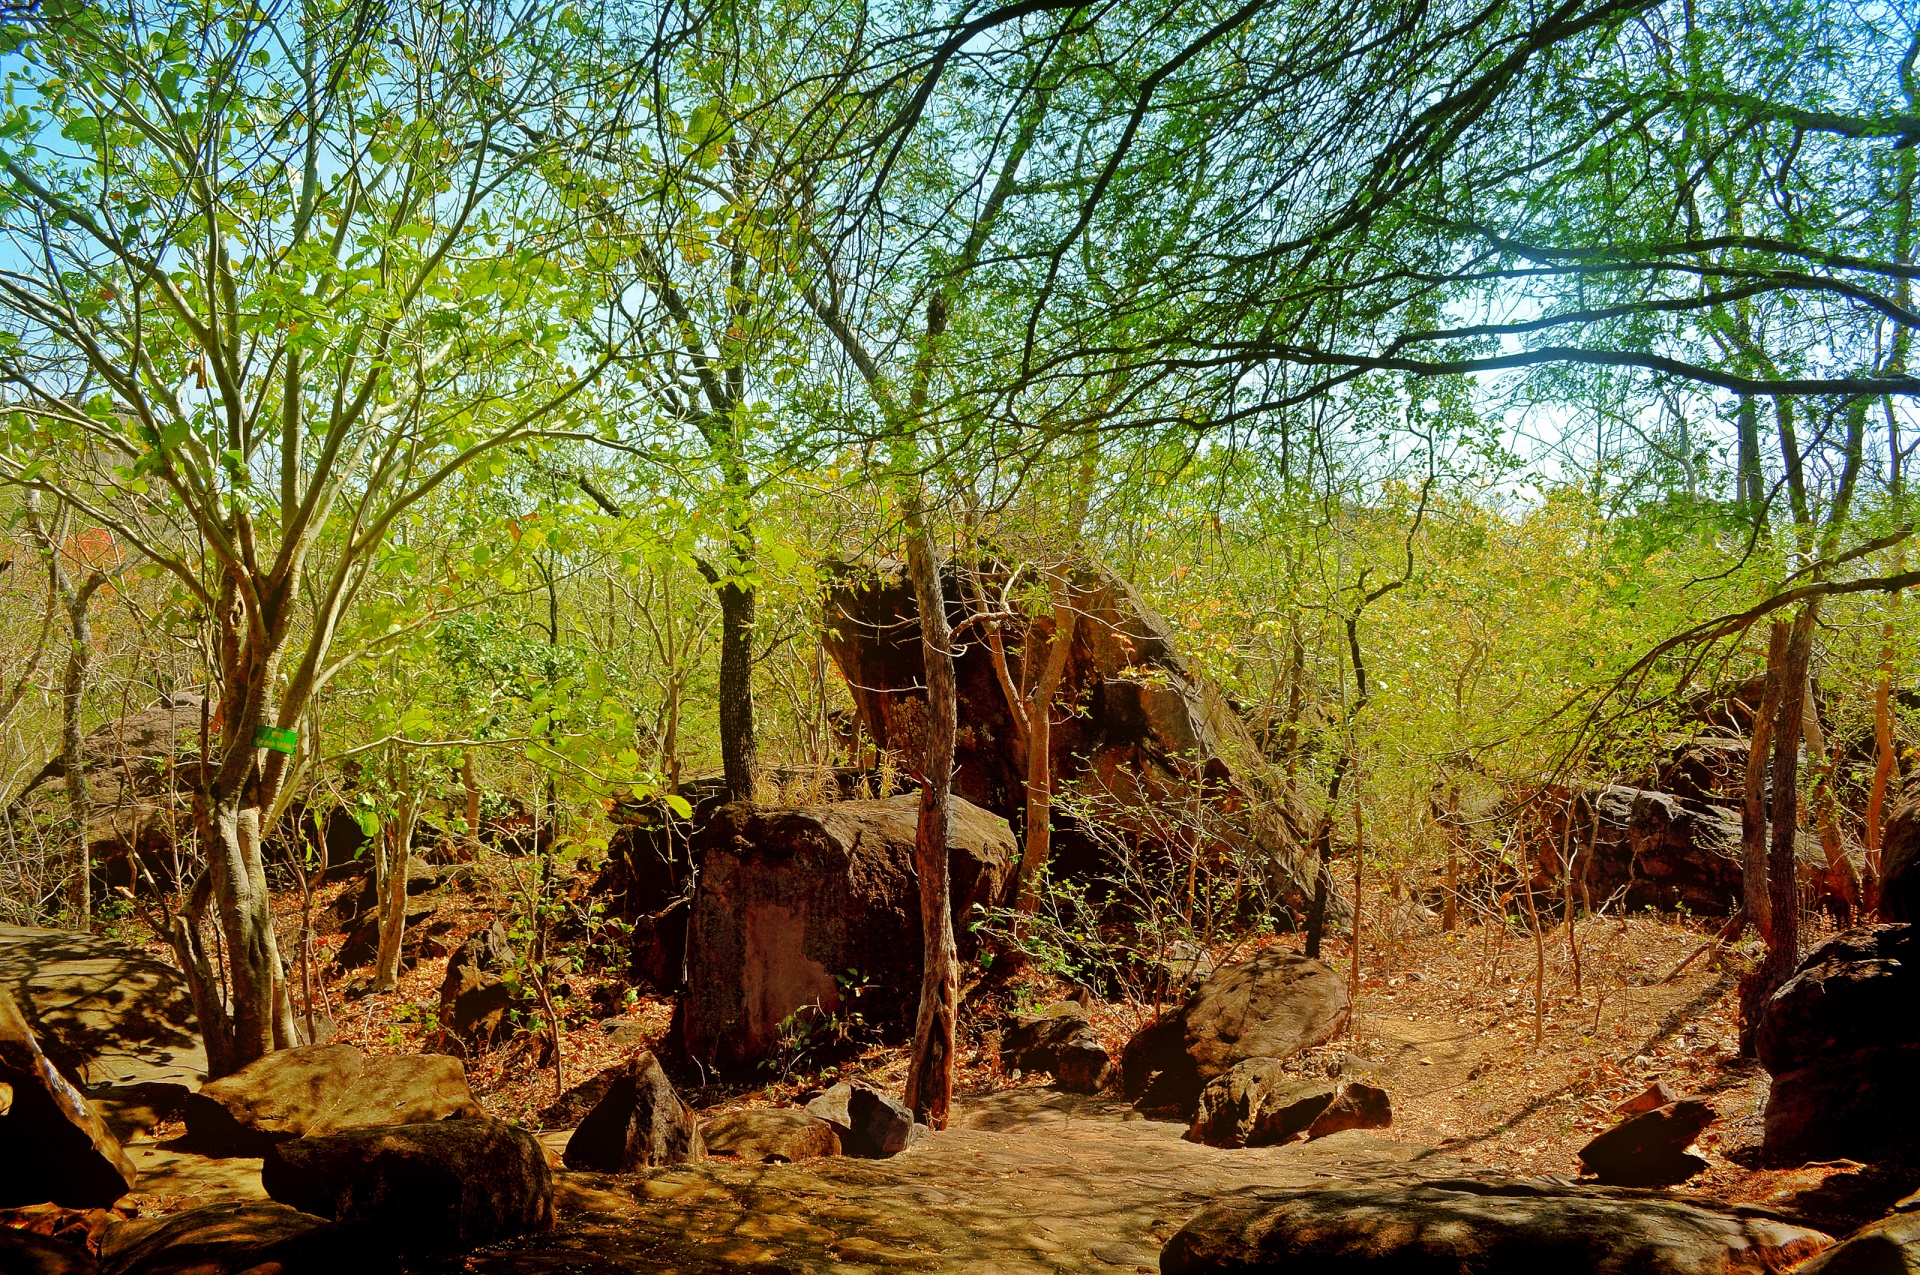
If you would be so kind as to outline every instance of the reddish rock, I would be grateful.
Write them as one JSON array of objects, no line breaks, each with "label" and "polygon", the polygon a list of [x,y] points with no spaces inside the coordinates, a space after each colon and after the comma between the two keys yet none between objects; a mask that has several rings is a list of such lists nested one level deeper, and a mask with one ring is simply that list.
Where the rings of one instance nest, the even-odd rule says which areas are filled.
[{"label": "reddish rock", "polygon": [[[853,801],[812,808],[723,806],[698,835],[693,850],[702,867],[690,925],[687,987],[683,998],[684,1038],[689,1054],[711,1068],[736,1070],[774,1054],[790,1016],[859,1014],[868,1026],[893,1035],[910,1032],[921,982],[922,940],[913,852],[919,797],[908,795],[880,801]],[[1017,848],[1004,821],[960,799],[952,802],[949,847],[954,930],[963,956],[973,948],[968,918],[975,906],[1000,902]],[[843,979],[859,985],[858,1003],[849,1001]]]}]

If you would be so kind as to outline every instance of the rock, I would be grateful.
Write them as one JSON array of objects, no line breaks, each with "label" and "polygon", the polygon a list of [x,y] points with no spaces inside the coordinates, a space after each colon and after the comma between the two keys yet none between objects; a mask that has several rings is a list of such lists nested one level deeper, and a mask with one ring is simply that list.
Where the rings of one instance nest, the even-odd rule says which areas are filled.
[{"label": "rock", "polygon": [[1077,1034],[1058,1048],[1054,1070],[1056,1085],[1070,1092],[1088,1094],[1100,1093],[1110,1085],[1116,1073],[1109,1055],[1090,1029]]},{"label": "rock", "polygon": [[327,1275],[347,1270],[359,1275],[377,1275],[397,1269],[388,1245],[380,1244],[362,1228],[339,1225],[275,1202],[219,1203],[152,1220],[135,1221],[108,1230],[101,1244],[101,1268],[105,1275]]},{"label": "rock", "polygon": [[[1055,782],[1101,792],[1123,806],[1152,803],[1184,808],[1204,795],[1215,844],[1206,851],[1261,864],[1271,895],[1301,906],[1311,894],[1314,868],[1305,843],[1314,818],[1262,764],[1260,742],[1217,686],[1177,650],[1172,627],[1124,580],[1104,566],[1084,562],[1070,569],[1077,619],[1057,695],[1062,711],[1049,739]],[[914,594],[902,563],[885,561],[843,570],[827,598],[824,645],[849,685],[860,725],[879,749],[907,756],[923,755],[925,679]],[[965,645],[954,660],[961,731],[956,742],[954,794],[1010,820],[1023,816],[1026,787],[1017,729],[987,646],[978,642]],[[1103,865],[1069,823],[1055,837],[1056,868],[1081,855]],[[948,598],[970,596],[954,564],[949,564]],[[1027,636],[1014,621],[1003,635],[1006,648],[1024,647]],[[1007,581],[988,563],[982,585],[990,594]],[[1032,626],[1050,639],[1053,619],[1044,616]]]},{"label": "rock", "polygon": [[[1699,799],[1622,785],[1612,785],[1579,794],[1551,816],[1549,834],[1537,840],[1535,867],[1542,882],[1555,880],[1568,818],[1574,850],[1573,873],[1580,888],[1595,900],[1619,896],[1627,909],[1682,908],[1699,915],[1728,916],[1741,899],[1740,820],[1737,809]],[[1822,897],[1827,887],[1825,859],[1815,839],[1802,834],[1795,843],[1800,875],[1812,898]]]},{"label": "rock", "polygon": [[463,1066],[457,1059],[436,1055],[372,1058],[350,1045],[337,1043],[278,1050],[226,1077],[209,1083],[188,1100],[183,1110],[191,1143],[213,1155],[263,1155],[270,1145],[289,1138],[326,1135],[359,1128],[485,1117],[468,1087]]},{"label": "rock", "polygon": [[696,1161],[703,1157],[703,1144],[694,1114],[677,1092],[653,1055],[644,1051],[616,1070],[604,1094],[568,1140],[563,1158],[569,1168],[611,1173],[630,1173],[640,1169]]},{"label": "rock", "polygon": [[1309,1140],[1350,1129],[1385,1128],[1391,1124],[1390,1102],[1385,1091],[1361,1082],[1337,1080],[1310,1080],[1286,1071],[1279,1059],[1259,1058],[1244,1061],[1211,1081],[1202,1092],[1186,1138],[1217,1147],[1268,1146],[1282,1144],[1304,1134]]},{"label": "rock", "polygon": [[807,1104],[805,1110],[834,1127],[845,1155],[871,1158],[886,1158],[898,1153],[909,1145],[915,1124],[911,1113],[901,1103],[868,1084],[856,1081],[839,1083]]},{"label": "rock", "polygon": [[1122,1053],[1124,1092],[1145,1111],[1190,1117],[1204,1085],[1240,1063],[1253,1058],[1284,1059],[1330,1039],[1346,1026],[1350,1007],[1344,979],[1327,965],[1272,947],[1244,961],[1220,968],[1177,1012],[1139,1030]]},{"label": "rock", "polygon": [[1679,1095],[1663,1080],[1655,1082],[1639,1094],[1622,1103],[1614,1109],[1614,1114],[1620,1116],[1634,1116],[1666,1106],[1679,1100]]},{"label": "rock", "polygon": [[505,923],[497,919],[472,933],[449,958],[440,992],[441,1002],[440,1021],[446,1030],[469,1046],[485,1046],[499,1038],[509,1012],[521,998],[515,987],[500,975],[512,966],[513,956]]},{"label": "rock", "polygon": [[1013,1025],[1003,1033],[1000,1050],[1000,1066],[1003,1074],[1018,1070],[1024,1073],[1055,1072],[1059,1048],[1091,1027],[1084,1010],[1076,1003],[1063,1001],[1045,1007],[1035,1013],[1015,1016]]},{"label": "rock", "polygon": [[314,1215],[368,1224],[404,1248],[420,1250],[466,1249],[552,1225],[552,1182],[544,1150],[530,1134],[502,1122],[486,1119],[452,1119],[429,1123],[358,1129],[278,1143],[267,1152],[262,1169],[261,1183],[273,1199]]},{"label": "rock", "polygon": [[1299,1190],[1255,1187],[1218,1199],[1186,1224],[1165,1247],[1161,1260],[1162,1275],[1268,1271],[1417,1273],[1421,1275],[1527,1275],[1540,1271],[1607,1272],[1617,1275],[1754,1275],[1785,1270],[1833,1242],[1824,1234],[1724,1206],[1535,1181],[1442,1180],[1411,1186],[1365,1186]]},{"label": "rock", "polygon": [[724,1113],[700,1123],[700,1133],[707,1153],[763,1162],[787,1162],[838,1155],[842,1149],[834,1125],[802,1108],[764,1108]]},{"label": "rock", "polygon": [[[774,1053],[795,1014],[825,1019],[856,1012],[841,980],[855,974],[861,986],[857,1010],[867,1026],[895,1036],[910,1033],[921,983],[922,944],[913,852],[919,798],[909,795],[882,801],[853,801],[812,808],[755,807],[738,803],[721,808],[695,837],[694,852],[702,866],[689,931],[688,983],[683,999],[684,1041],[689,1053],[708,1067],[735,1072]],[[964,957],[973,947],[967,918],[975,906],[999,902],[1017,851],[1006,822],[963,801],[953,802],[949,841],[954,927]]]},{"label": "rock", "polygon": [[61,931],[0,926],[0,988],[9,989],[41,1048],[53,1065],[90,1099],[110,1127],[139,1132],[176,1113],[181,1102],[206,1079],[207,1063],[190,993],[180,971],[138,949],[97,936]]},{"label": "rock", "polygon": [[1920,1091],[1912,1082],[1920,1063],[1920,926],[1901,924],[1853,929],[1815,948],[1767,1002],[1756,1033],[1756,1052],[1772,1078],[1765,1114],[1765,1154],[1771,1162],[1786,1164],[1843,1158],[1872,1161],[1899,1155],[1920,1143]]},{"label": "rock", "polygon": [[74,1208],[105,1207],[134,1187],[135,1169],[97,1113],[46,1057],[10,993],[0,988],[0,1207],[47,1202]]},{"label": "rock", "polygon": [[[341,973],[371,965],[377,957],[379,945],[379,922],[376,914],[369,912],[356,922],[331,958],[332,968]],[[451,928],[451,922],[434,920],[434,910],[429,908],[407,912],[402,938],[402,971],[414,968],[421,958],[423,946],[431,938],[446,934]]]},{"label": "rock", "polygon": [[611,815],[619,828],[609,842],[607,860],[593,887],[594,895],[605,898],[608,914],[630,925],[629,962],[631,978],[665,993],[677,992],[685,983],[687,936],[694,882],[692,837],[729,798],[723,779],[705,778],[680,784],[677,794],[688,803],[689,816],[683,818],[659,801],[616,804]]},{"label": "rock", "polygon": [[83,1247],[36,1233],[10,1228],[0,1228],[0,1275],[98,1275],[99,1267],[93,1256]]},{"label": "rock", "polygon": [[1902,1213],[1869,1224],[1798,1268],[1794,1275],[1920,1275],[1920,1213]]},{"label": "rock", "polygon": [[1683,1181],[1708,1167],[1705,1161],[1685,1151],[1716,1117],[1712,1105],[1700,1099],[1685,1099],[1628,1117],[1619,1124],[1593,1139],[1578,1153],[1582,1166],[1603,1184],[1623,1186],[1664,1186]]},{"label": "rock", "polygon": [[1920,922],[1920,774],[1916,774],[1908,783],[1890,811],[1883,827],[1879,912],[1888,921]]}]

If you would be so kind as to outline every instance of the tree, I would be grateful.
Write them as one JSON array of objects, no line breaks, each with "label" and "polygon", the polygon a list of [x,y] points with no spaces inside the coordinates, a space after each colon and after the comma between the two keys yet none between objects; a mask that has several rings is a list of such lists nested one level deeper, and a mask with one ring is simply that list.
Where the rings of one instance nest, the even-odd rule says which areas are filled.
[{"label": "tree", "polygon": [[[56,494],[167,573],[210,631],[219,711],[202,781],[209,888],[228,952],[230,1022],[202,1022],[216,1074],[297,1039],[270,914],[262,842],[283,790],[303,714],[325,672],[334,635],[395,519],[469,466],[493,464],[503,448],[561,421],[606,361],[569,358],[584,327],[604,322],[569,285],[568,246],[536,176],[551,142],[530,142],[523,121],[566,118],[574,20],[534,4],[401,5],[375,21],[358,5],[290,0],[234,15],[157,2],[116,12],[51,5],[7,30],[14,106],[0,127],[1,223],[11,265],[0,279],[0,308],[9,318],[0,369],[17,394],[0,466],[5,482]],[[181,950],[181,965],[201,980],[206,967]]]}]

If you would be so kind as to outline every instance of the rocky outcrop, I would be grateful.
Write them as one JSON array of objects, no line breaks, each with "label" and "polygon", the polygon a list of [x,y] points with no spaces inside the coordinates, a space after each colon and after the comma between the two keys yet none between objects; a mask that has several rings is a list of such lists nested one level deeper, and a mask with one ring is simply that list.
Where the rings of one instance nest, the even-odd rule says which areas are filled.
[{"label": "rocky outcrop", "polygon": [[1883,828],[1879,911],[1885,920],[1920,923],[1920,775],[1908,784],[1887,817]]},{"label": "rocky outcrop", "polygon": [[0,1226],[0,1271],[8,1275],[98,1275],[99,1267],[93,1256],[84,1247],[61,1240],[27,1231]]},{"label": "rocky outcrop", "polygon": [[1111,1060],[1081,1006],[1069,1001],[1047,1006],[1033,1014],[1018,1015],[1003,1036],[1000,1053],[1000,1066],[1003,1073],[1051,1073],[1059,1087],[1072,1092],[1095,1093],[1104,1088],[1112,1075]]},{"label": "rocky outcrop", "polygon": [[1716,1117],[1711,1103],[1698,1099],[1683,1099],[1628,1116],[1621,1123],[1590,1141],[1578,1154],[1584,1170],[1606,1185],[1646,1187],[1674,1185],[1708,1168],[1706,1161],[1686,1151]]},{"label": "rocky outcrop", "polygon": [[108,1230],[101,1243],[100,1264],[105,1275],[321,1275],[349,1270],[357,1275],[383,1275],[397,1269],[390,1246],[358,1227],[331,1223],[326,1219],[272,1201],[214,1204],[158,1218],[125,1223]]},{"label": "rocky outcrop", "polygon": [[[1124,580],[1101,566],[1084,565],[1072,571],[1077,619],[1059,692],[1049,747],[1056,784],[1088,783],[1126,804],[1146,802],[1188,805],[1203,787],[1215,849],[1261,865],[1273,897],[1302,904],[1311,893],[1313,872],[1304,848],[1312,814],[1292,808],[1269,772],[1253,733],[1216,686],[1178,653],[1171,627]],[[918,757],[923,751],[925,681],[914,596],[902,563],[847,569],[827,600],[824,642],[851,689],[860,724],[879,748]],[[968,641],[955,660],[959,707],[954,791],[972,802],[1016,822],[1024,814],[1024,760],[1014,720],[985,642]],[[958,600],[971,594],[950,569],[945,588],[956,624],[962,618]],[[1015,623],[1003,640],[1010,653],[1028,640]],[[1035,620],[1036,634],[1050,639],[1053,621]],[[1070,832],[1056,849],[1072,855]]]},{"label": "rocky outcrop", "polygon": [[94,1105],[111,1126],[126,1134],[176,1116],[187,1095],[205,1079],[207,1063],[189,992],[179,970],[135,948],[102,937],[66,931],[0,926],[0,988],[10,992],[46,1056]]},{"label": "rocky outcrop", "polygon": [[515,989],[501,974],[512,966],[513,957],[505,924],[497,918],[468,937],[449,958],[440,992],[440,1020],[443,1028],[469,1047],[483,1047],[498,1038],[518,997]]},{"label": "rocky outcrop", "polygon": [[360,1129],[282,1142],[269,1149],[262,1167],[261,1184],[275,1200],[312,1215],[365,1224],[405,1250],[465,1249],[552,1226],[552,1181],[544,1150],[528,1132],[491,1119],[451,1119],[431,1123]]},{"label": "rocky outcrop", "polygon": [[50,1063],[9,992],[0,988],[0,1207],[48,1202],[76,1209],[109,1206],[134,1186],[135,1170],[112,1134],[84,1098]]},{"label": "rocky outcrop", "polygon": [[1765,1114],[1764,1154],[1777,1164],[1844,1158],[1872,1161],[1907,1152],[1920,1143],[1920,1092],[1912,1080],[1920,1071],[1920,925],[1902,924],[1854,929],[1812,950],[1766,1004],[1756,1035],[1756,1053],[1772,1078]]},{"label": "rocky outcrop", "polygon": [[703,1144],[694,1113],[676,1091],[653,1054],[643,1051],[614,1071],[603,1096],[570,1137],[563,1158],[569,1168],[610,1173],[629,1173],[640,1169],[683,1163],[703,1158]]},{"label": "rocky outcrop", "polygon": [[1412,1186],[1366,1186],[1300,1190],[1253,1188],[1216,1201],[1187,1223],[1166,1246],[1159,1266],[1164,1275],[1248,1274],[1271,1271],[1369,1271],[1387,1275],[1463,1272],[1479,1275],[1531,1272],[1630,1272],[1641,1275],[1760,1275],[1785,1271],[1833,1242],[1823,1233],[1711,1204],[1558,1185],[1546,1180],[1498,1182],[1443,1180]]},{"label": "rocky outcrop", "polygon": [[[1570,806],[1551,813],[1547,835],[1536,839],[1536,883],[1558,879],[1560,846],[1572,845],[1574,888],[1597,903],[1616,898],[1628,909],[1685,909],[1699,915],[1726,916],[1740,903],[1742,886],[1740,812],[1734,807],[1676,794],[1621,785],[1612,785],[1573,796]],[[1826,863],[1816,839],[1802,834],[1795,845],[1802,882],[1818,897],[1826,889]]]},{"label": "rocky outcrop", "polygon": [[1915,1275],[1920,1272],[1920,1212],[1904,1212],[1868,1224],[1798,1268],[1794,1275]]},{"label": "rocky outcrop", "polygon": [[841,1144],[834,1125],[802,1108],[762,1108],[723,1113],[701,1122],[700,1133],[707,1153],[760,1162],[790,1162],[841,1154]]},{"label": "rocky outcrop", "polygon": [[1328,965],[1273,947],[1244,961],[1219,968],[1180,1009],[1142,1028],[1127,1045],[1120,1059],[1124,1092],[1144,1111],[1189,1119],[1206,1084],[1249,1059],[1283,1060],[1328,1040],[1346,1027],[1350,1006],[1345,980]]},{"label": "rocky outcrop", "polygon": [[232,1074],[205,1085],[183,1108],[191,1144],[213,1155],[263,1155],[271,1145],[291,1138],[328,1135],[354,1129],[485,1117],[467,1084],[460,1061],[439,1055],[371,1057],[349,1044],[323,1044],[276,1051]]},{"label": "rocky outcrop", "polygon": [[851,1156],[883,1158],[897,1154],[911,1145],[915,1127],[912,1115],[903,1104],[865,1082],[846,1082],[834,1086],[806,1105],[806,1112],[830,1125],[835,1131],[844,1153]]},{"label": "rocky outcrop", "polygon": [[1303,1134],[1309,1140],[1348,1130],[1390,1127],[1392,1115],[1389,1097],[1382,1089],[1356,1081],[1306,1079],[1287,1071],[1279,1059],[1257,1058],[1243,1061],[1206,1084],[1188,1132],[1188,1140],[1225,1148],[1281,1145]]},{"label": "rocky outcrop", "polygon": [[[689,1053],[708,1067],[734,1070],[772,1055],[793,1015],[824,1019],[858,1013],[867,1027],[886,1033],[909,1032],[921,982],[922,940],[913,852],[919,798],[911,795],[884,800],[853,801],[812,808],[724,806],[697,835],[693,850],[702,868],[689,931],[689,978],[683,1000],[684,1040]],[[952,802],[949,850],[954,929],[964,956],[973,944],[967,917],[974,907],[1000,901],[1016,850],[1006,822],[964,801]],[[849,999],[848,986],[860,988],[857,1005]]]}]

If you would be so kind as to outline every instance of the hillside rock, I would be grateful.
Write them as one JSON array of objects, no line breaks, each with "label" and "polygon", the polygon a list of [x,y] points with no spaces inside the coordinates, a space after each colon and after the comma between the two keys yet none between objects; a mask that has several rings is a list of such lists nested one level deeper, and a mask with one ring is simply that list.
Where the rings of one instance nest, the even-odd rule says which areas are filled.
[{"label": "hillside rock", "polygon": [[676,1091],[653,1054],[644,1051],[615,1070],[603,1095],[570,1137],[563,1158],[569,1168],[610,1173],[630,1173],[641,1169],[697,1161],[704,1156],[703,1144],[694,1113]]},{"label": "hillside rock", "polygon": [[[919,797],[910,795],[885,800],[853,801],[812,808],[722,807],[696,837],[694,851],[702,867],[689,930],[689,978],[683,1001],[685,1048],[708,1067],[731,1071],[774,1054],[790,1015],[827,1017],[858,1012],[869,1027],[893,1034],[910,1030],[921,981],[922,941],[913,852]],[[966,919],[975,905],[999,902],[1017,849],[1004,821],[962,800],[953,801],[949,843],[954,929],[964,957],[974,946]],[[857,976],[862,985],[857,1005],[843,991],[842,979]]]},{"label": "hillside rock", "polygon": [[833,1124],[801,1108],[763,1108],[723,1113],[700,1123],[700,1134],[708,1154],[733,1156],[745,1160],[765,1162],[790,1162],[841,1154],[840,1140]]},{"label": "hillside rock", "polygon": [[325,1219],[272,1201],[213,1204],[154,1219],[142,1219],[110,1228],[101,1241],[100,1266],[105,1275],[323,1275],[350,1270],[357,1275],[382,1275],[397,1269],[389,1244],[379,1243],[361,1228],[330,1223]]},{"label": "hillside rock", "polygon": [[[1262,864],[1270,894],[1301,906],[1312,892],[1313,869],[1304,847],[1312,815],[1291,808],[1280,786],[1269,782],[1257,738],[1217,687],[1178,653],[1171,627],[1119,575],[1088,563],[1071,572],[1078,616],[1057,698],[1075,711],[1056,713],[1049,746],[1056,784],[1088,783],[1125,803],[1170,802],[1184,807],[1202,786],[1217,848]],[[827,599],[824,644],[850,686],[860,724],[878,748],[917,757],[923,750],[925,680],[914,595],[902,563],[886,561],[845,571]],[[959,715],[954,792],[1012,822],[1024,817],[1024,766],[1014,722],[985,642],[969,641],[955,659]],[[951,569],[944,586],[956,624],[966,590]],[[1057,839],[1056,856],[1073,857],[1075,839],[1069,828]],[[1022,647],[1028,639],[1017,631],[1005,634],[1006,648]],[[1043,617],[1034,627],[1050,640],[1053,620]]]},{"label": "hillside rock", "polygon": [[10,993],[0,988],[0,1207],[49,1202],[71,1208],[106,1207],[130,1190],[136,1181],[133,1166],[99,1116],[48,1060]]},{"label": "hillside rock", "polygon": [[1879,908],[1882,918],[1891,921],[1920,922],[1920,775],[1916,775],[1893,805],[1883,827],[1881,892]]},{"label": "hillside rock", "polygon": [[1794,1275],[1920,1275],[1920,1212],[1905,1212],[1868,1224],[1798,1268]]},{"label": "hillside rock", "polygon": [[512,966],[513,956],[505,924],[497,918],[471,934],[450,956],[440,990],[440,1021],[446,1030],[468,1046],[485,1046],[498,1037],[517,998],[515,990],[500,974]]},{"label": "hillside rock", "polygon": [[1624,1186],[1665,1186],[1684,1181],[1708,1167],[1706,1162],[1686,1150],[1716,1117],[1711,1103],[1698,1099],[1684,1099],[1631,1116],[1591,1140],[1578,1154],[1585,1171],[1596,1176],[1602,1184]]},{"label": "hillside rock", "polygon": [[1281,1060],[1322,1043],[1344,1029],[1351,1009],[1344,979],[1324,963],[1272,947],[1244,961],[1222,967],[1211,976],[1178,1011],[1142,1028],[1124,1048],[1121,1064],[1124,1093],[1144,1111],[1190,1118],[1205,1085],[1250,1058]]},{"label": "hillside rock", "polygon": [[1844,1158],[1872,1161],[1904,1153],[1920,1143],[1920,1093],[1912,1079],[1920,1070],[1920,925],[1902,924],[1853,929],[1813,949],[1768,1002],[1756,1031],[1756,1052],[1772,1078],[1765,1114],[1764,1154],[1777,1164]]},{"label": "hillside rock", "polygon": [[1302,1135],[1310,1140],[1351,1129],[1385,1128],[1391,1125],[1391,1103],[1385,1091],[1356,1081],[1306,1079],[1286,1071],[1279,1059],[1259,1058],[1245,1060],[1209,1082],[1202,1092],[1186,1138],[1224,1148],[1280,1145]]},{"label": "hillside rock", "polygon": [[363,1128],[281,1142],[268,1150],[262,1169],[262,1185],[275,1200],[314,1215],[365,1224],[407,1250],[465,1249],[552,1226],[552,1181],[544,1150],[529,1133],[496,1120],[464,1118],[383,1128]]},{"label": "hillside rock", "polygon": [[189,1138],[198,1149],[220,1155],[263,1155],[272,1144],[292,1138],[320,1136],[362,1128],[485,1117],[468,1086],[461,1062],[439,1055],[371,1057],[351,1045],[335,1043],[276,1051],[228,1076],[207,1084],[183,1106]]},{"label": "hillside rock", "polygon": [[1565,1186],[1546,1180],[1497,1182],[1442,1180],[1414,1186],[1366,1186],[1300,1190],[1255,1187],[1215,1201],[1182,1227],[1162,1252],[1162,1275],[1295,1271],[1495,1275],[1558,1271],[1661,1275],[1722,1275],[1782,1272],[1833,1243],[1820,1232],[1710,1204]]}]

